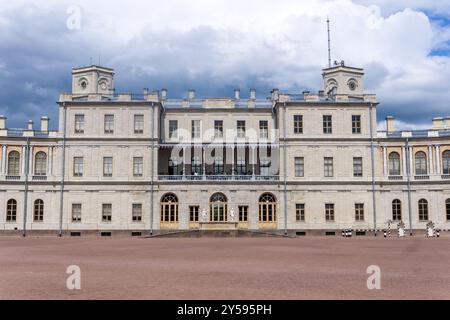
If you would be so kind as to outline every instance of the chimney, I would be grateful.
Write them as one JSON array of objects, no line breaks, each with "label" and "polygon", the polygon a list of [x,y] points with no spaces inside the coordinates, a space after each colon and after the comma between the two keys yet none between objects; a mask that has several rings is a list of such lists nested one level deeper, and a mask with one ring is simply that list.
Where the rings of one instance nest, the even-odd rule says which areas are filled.
[{"label": "chimney", "polygon": [[432,121],[433,127],[432,129],[439,130],[444,128],[444,119],[441,117],[436,117],[435,119],[434,117]]},{"label": "chimney", "polygon": [[388,134],[391,133],[395,132],[395,118],[392,116],[387,116],[386,119],[386,130]]},{"label": "chimney", "polygon": [[319,97],[323,97],[325,94],[324,95],[324,90],[319,90],[318,93]]},{"label": "chimney", "polygon": [[235,100],[240,100],[240,89],[235,89],[234,92]]},{"label": "chimney", "polygon": [[450,129],[450,116],[446,116],[448,117],[445,117],[445,125],[446,129]]},{"label": "chimney", "polygon": [[311,92],[306,90],[302,92],[304,100],[306,100],[306,95],[307,97],[310,93]]},{"label": "chimney", "polygon": [[27,130],[31,130],[32,132],[33,128],[33,122],[34,121],[30,120],[28,122]]},{"label": "chimney", "polygon": [[256,100],[256,89],[250,89],[250,99],[252,100]]},{"label": "chimney", "polygon": [[278,100],[279,96],[279,89],[275,88],[274,89],[273,88],[271,92],[272,96],[272,100]]},{"label": "chimney", "polygon": [[6,129],[6,119],[8,118],[4,117],[6,116],[0,115],[0,130],[5,129]]},{"label": "chimney", "polygon": [[41,119],[41,132],[48,133],[49,129],[49,118],[45,116],[42,116]]},{"label": "chimney", "polygon": [[194,100],[195,98],[195,90],[189,90],[188,93],[188,99],[190,100]]},{"label": "chimney", "polygon": [[161,100],[166,100],[167,98],[167,89],[162,89],[161,92]]}]

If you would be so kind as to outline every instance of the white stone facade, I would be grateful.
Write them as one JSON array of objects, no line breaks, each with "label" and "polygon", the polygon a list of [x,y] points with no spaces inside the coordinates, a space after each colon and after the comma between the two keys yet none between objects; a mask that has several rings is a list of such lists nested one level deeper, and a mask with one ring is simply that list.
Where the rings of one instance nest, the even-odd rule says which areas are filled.
[{"label": "white stone facade", "polygon": [[[249,99],[243,99],[237,90],[232,98],[197,99],[193,90],[186,99],[169,99],[166,90],[150,92],[146,89],[142,95],[114,94],[114,73],[112,69],[93,66],[74,69],[71,94],[62,94],[59,101],[59,130],[48,132],[48,119],[43,117],[40,131],[31,122],[25,130],[8,130],[6,117],[0,117],[0,232],[46,232],[66,234],[77,232],[139,232],[146,234],[163,230],[183,230],[199,228],[199,222],[239,222],[239,228],[254,230],[275,230],[279,232],[317,232],[336,231],[346,228],[366,230],[385,229],[389,220],[393,229],[402,220],[408,229],[423,230],[430,220],[440,229],[450,229],[450,119],[435,119],[433,127],[425,131],[399,132],[392,129],[394,120],[390,118],[387,132],[376,132],[376,96],[364,93],[363,70],[340,65],[323,70],[324,86],[320,93],[286,94],[274,89],[268,99],[257,99],[253,90]],[[212,201],[211,197],[217,193],[223,194],[222,201]]]}]

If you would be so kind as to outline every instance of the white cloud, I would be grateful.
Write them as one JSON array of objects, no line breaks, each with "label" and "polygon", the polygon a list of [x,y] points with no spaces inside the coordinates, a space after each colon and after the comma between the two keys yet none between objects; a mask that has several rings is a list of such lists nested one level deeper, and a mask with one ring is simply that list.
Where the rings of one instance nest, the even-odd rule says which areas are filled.
[{"label": "white cloud", "polygon": [[[390,1],[338,0],[334,1],[274,0],[190,0],[146,1],[128,0],[125,6],[105,0],[94,1],[86,0],[70,1],[48,0],[32,5],[32,1],[19,0],[2,4],[0,23],[7,28],[14,20],[4,16],[8,13],[23,14],[43,11],[55,13],[64,20],[68,5],[79,5],[82,9],[82,27],[80,31],[57,30],[64,38],[64,45],[75,48],[72,57],[68,50],[64,51],[73,64],[86,64],[101,52],[102,61],[121,71],[117,73],[118,84],[135,79],[150,79],[157,87],[176,85],[178,89],[188,89],[195,84],[204,86],[206,91],[219,87],[260,85],[265,88],[278,87],[283,90],[321,89],[320,69],[327,64],[326,17],[331,18],[333,59],[344,59],[348,65],[366,67],[366,88],[371,92],[377,93],[380,101],[380,118],[388,113],[396,115],[407,123],[428,121],[434,116],[445,116],[448,111],[450,72],[450,58],[429,56],[432,49],[447,48],[450,37],[450,27],[432,22],[420,9],[448,16],[450,5],[448,1]],[[39,40],[48,47],[61,40],[50,34],[41,34]],[[33,34],[32,20],[28,31],[25,26],[23,41]],[[80,44],[89,46],[84,53],[80,48]],[[149,84],[140,82],[138,90]],[[33,21],[37,24],[45,24],[46,21]],[[22,8],[20,12],[10,10],[14,8]],[[67,78],[71,70],[66,70]]]}]

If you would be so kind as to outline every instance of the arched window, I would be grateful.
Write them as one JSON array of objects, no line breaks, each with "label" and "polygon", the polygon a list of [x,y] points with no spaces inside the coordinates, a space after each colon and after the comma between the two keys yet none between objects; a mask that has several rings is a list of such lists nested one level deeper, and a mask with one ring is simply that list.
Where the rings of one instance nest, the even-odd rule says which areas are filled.
[{"label": "arched window", "polygon": [[47,157],[46,153],[42,152],[38,152],[35,157],[35,164],[34,175],[39,176],[45,176],[46,174]]},{"label": "arched window", "polygon": [[19,152],[15,151],[11,151],[8,155],[8,175],[15,176],[19,176],[20,174],[20,156]]},{"label": "arched window", "polygon": [[227,220],[227,198],[224,194],[220,193],[214,193],[210,198],[210,222],[226,222]]},{"label": "arched window", "polygon": [[17,202],[15,199],[11,199],[7,201],[7,208],[6,221],[9,222],[15,222],[17,218]]},{"label": "arched window", "polygon": [[402,216],[401,201],[397,199],[394,199],[392,203],[392,220],[395,221],[400,221],[402,220]]},{"label": "arched window", "polygon": [[450,150],[446,150],[448,151],[443,152],[442,160],[443,164],[443,174],[450,174]]},{"label": "arched window", "polygon": [[427,158],[425,153],[421,151],[420,151],[415,154],[415,174],[418,175],[426,175],[427,173]]},{"label": "arched window", "polygon": [[269,193],[264,193],[259,199],[259,222],[276,222],[277,220],[276,209],[276,200],[275,196]]},{"label": "arched window", "polygon": [[396,152],[391,152],[389,155],[389,175],[395,176],[399,176],[400,174],[400,155]]},{"label": "arched window", "polygon": [[420,199],[418,203],[419,215],[419,221],[428,221],[428,204],[427,200],[424,199]]},{"label": "arched window", "polygon": [[161,222],[170,223],[178,222],[178,199],[176,195],[172,193],[166,193],[161,199]]},{"label": "arched window", "polygon": [[446,220],[449,221],[450,221],[450,198],[446,200]]},{"label": "arched window", "polygon": [[36,199],[34,203],[34,222],[43,222],[44,214],[44,204],[43,200],[39,199]]}]

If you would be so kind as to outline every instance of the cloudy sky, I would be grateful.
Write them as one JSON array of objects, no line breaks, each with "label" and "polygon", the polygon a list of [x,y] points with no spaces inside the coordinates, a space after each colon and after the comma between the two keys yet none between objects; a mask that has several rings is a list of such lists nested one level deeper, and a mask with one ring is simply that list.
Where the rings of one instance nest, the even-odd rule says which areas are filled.
[{"label": "cloudy sky", "polygon": [[450,0],[372,0],[305,1],[301,0],[174,0],[158,1],[66,0],[16,1],[0,0],[0,113],[8,117],[8,127],[24,127],[28,119],[38,120],[41,115],[49,115],[54,129],[57,122],[57,100],[60,92],[69,92],[71,84],[71,68],[99,62],[116,70],[115,83],[116,91],[141,93],[144,87],[155,89],[168,88],[170,98],[185,97],[188,89],[196,89],[198,96],[232,96],[232,88],[239,87],[245,94],[250,87],[255,87],[259,98],[268,97],[270,89],[276,87],[285,92],[299,93],[306,89],[313,91],[321,90],[321,69],[327,65],[326,16],[331,19],[332,60],[345,60],[347,65],[366,68],[365,86],[368,92],[377,94],[380,103],[378,113],[380,129],[385,115],[394,115],[400,122],[403,129],[428,127],[434,116],[450,116]]}]

